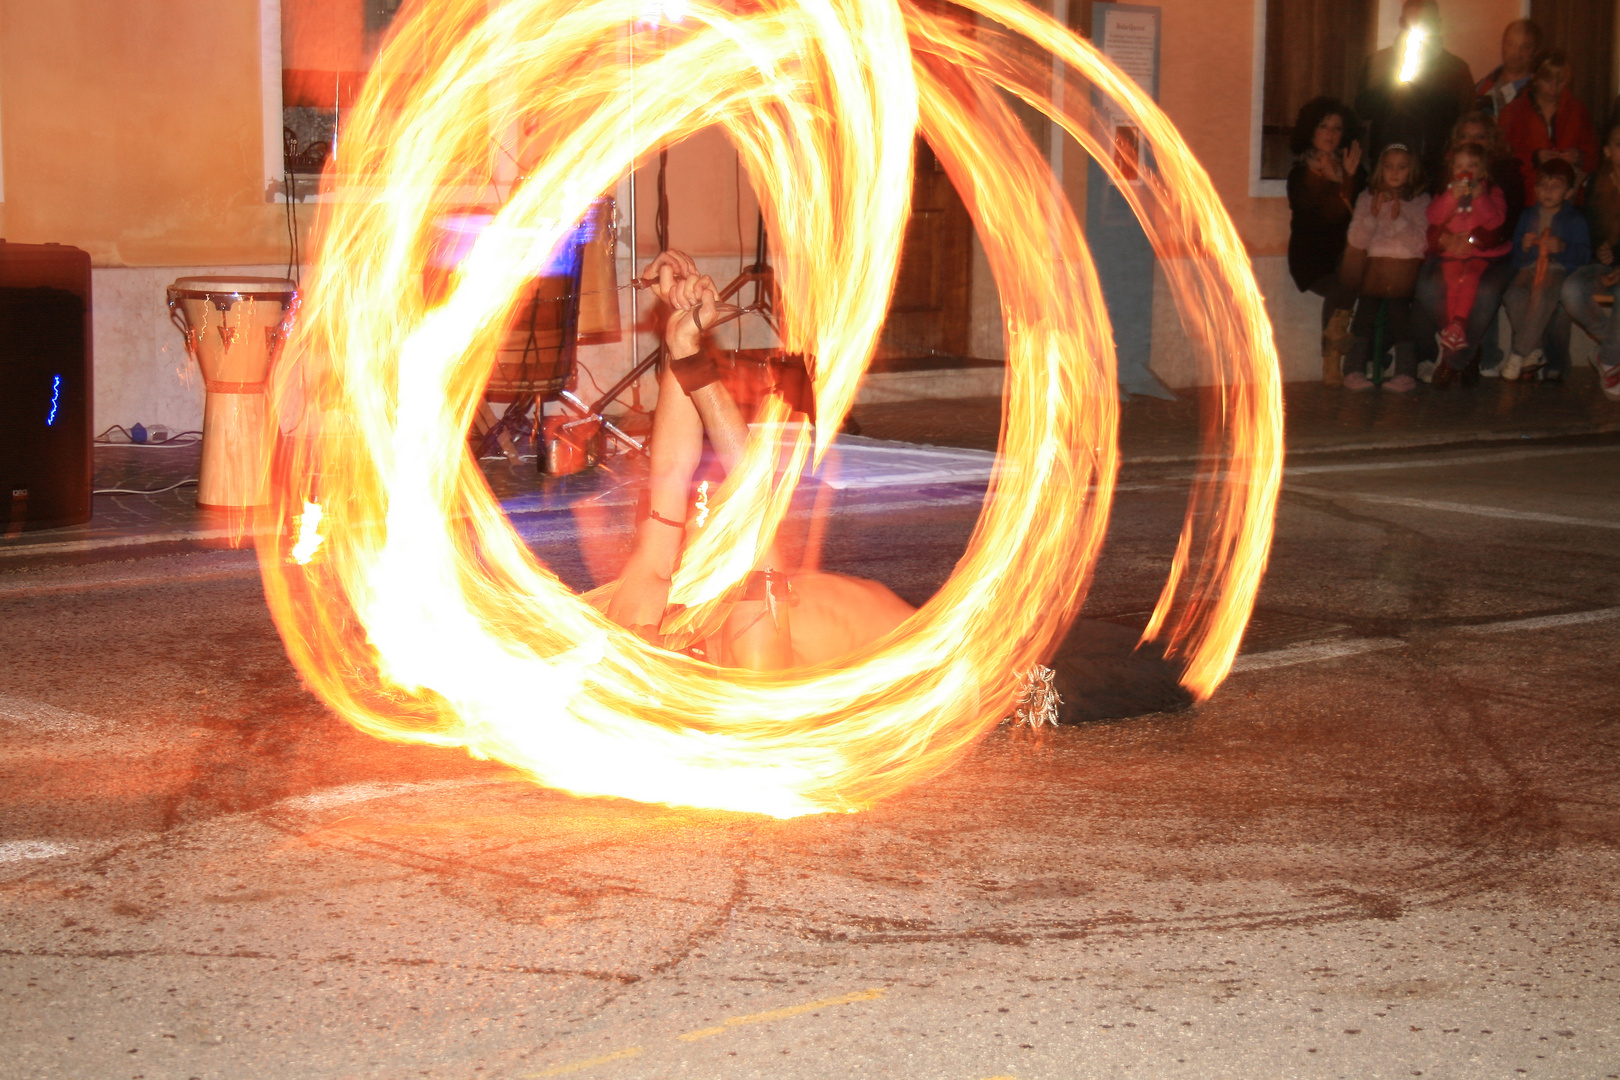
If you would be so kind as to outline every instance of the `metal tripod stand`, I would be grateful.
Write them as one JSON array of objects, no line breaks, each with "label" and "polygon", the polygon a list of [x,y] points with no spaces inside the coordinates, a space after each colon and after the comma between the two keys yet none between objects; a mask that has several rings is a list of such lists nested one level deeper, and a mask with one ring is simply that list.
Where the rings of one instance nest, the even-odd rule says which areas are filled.
[{"label": "metal tripod stand", "polygon": [[[719,312],[713,324],[703,328],[706,332],[749,314],[759,314],[775,332],[780,333],[773,268],[768,263],[768,239],[762,212],[758,218],[755,261],[735,277],[719,294]],[[665,347],[661,341],[623,377],[589,405],[572,391],[564,390],[557,396],[566,409],[578,419],[596,420],[604,433],[631,453],[647,456],[648,452],[644,443],[624,431],[604,416],[603,410],[664,359]],[[753,299],[739,306],[729,302],[750,285],[754,286]],[[636,278],[631,285],[637,289],[647,288],[650,283]]]}]

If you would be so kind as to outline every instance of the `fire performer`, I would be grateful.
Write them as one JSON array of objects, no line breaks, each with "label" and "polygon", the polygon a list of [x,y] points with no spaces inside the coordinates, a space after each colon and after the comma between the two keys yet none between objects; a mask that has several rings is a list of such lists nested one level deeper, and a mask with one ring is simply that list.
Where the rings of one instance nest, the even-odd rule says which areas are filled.
[{"label": "fire performer", "polygon": [[[722,380],[716,351],[703,338],[703,328],[713,326],[719,312],[717,288],[687,254],[674,250],[660,253],[643,275],[655,296],[671,310],[665,326],[666,363],[660,373],[660,392],[651,435],[647,515],[638,524],[635,548],[606,602],[607,616],[653,641],[658,641],[673,576],[687,533],[687,511],[706,433],[723,468],[730,473],[741,459],[749,430],[740,410]],[[718,638],[718,655],[707,655],[715,663],[761,670],[780,669],[829,661],[880,638],[903,622],[915,609],[879,583],[841,575],[805,572],[788,575],[773,544],[736,592]]]}]

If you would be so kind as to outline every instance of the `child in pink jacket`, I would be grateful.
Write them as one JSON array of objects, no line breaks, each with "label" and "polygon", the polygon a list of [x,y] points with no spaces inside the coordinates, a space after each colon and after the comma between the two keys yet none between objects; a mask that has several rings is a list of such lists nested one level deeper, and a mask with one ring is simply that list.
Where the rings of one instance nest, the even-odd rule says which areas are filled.
[{"label": "child in pink jacket", "polygon": [[1442,354],[1459,352],[1467,347],[1466,325],[1475,301],[1481,276],[1491,263],[1511,250],[1511,241],[1485,249],[1445,243],[1446,236],[1466,237],[1500,229],[1507,217],[1507,207],[1503,192],[1489,180],[1488,157],[1483,147],[1473,142],[1456,145],[1448,155],[1449,185],[1429,203],[1427,213],[1429,222],[1437,228],[1436,249],[1445,286],[1444,324],[1437,337]]},{"label": "child in pink jacket", "polygon": [[[1342,385],[1352,391],[1370,391],[1374,385],[1364,371],[1370,361],[1384,367],[1386,356],[1371,356],[1374,338],[1382,338],[1384,350],[1394,349],[1395,376],[1382,385],[1393,392],[1409,392],[1416,387],[1416,363],[1411,324],[1412,295],[1427,244],[1426,208],[1429,202],[1417,157],[1404,144],[1392,143],[1381,152],[1366,189],[1357,198],[1347,236],[1347,249],[1340,273],[1358,294],[1350,348],[1346,357]],[[1376,332],[1380,311],[1384,319],[1384,334]]]}]

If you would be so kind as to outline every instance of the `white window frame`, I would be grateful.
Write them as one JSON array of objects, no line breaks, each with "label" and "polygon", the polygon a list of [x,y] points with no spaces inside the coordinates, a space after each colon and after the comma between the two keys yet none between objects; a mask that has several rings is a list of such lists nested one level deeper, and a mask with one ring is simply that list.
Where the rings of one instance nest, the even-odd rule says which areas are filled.
[{"label": "white window frame", "polygon": [[[263,171],[265,175],[265,199],[267,203],[286,203],[283,134],[284,125],[282,83],[281,0],[259,0],[261,83],[261,108],[263,135]],[[381,189],[339,184],[334,187],[305,192],[297,201],[303,204],[369,200],[378,194]],[[515,168],[509,168],[497,157],[494,170],[497,183],[511,183],[515,178]],[[489,195],[486,188],[464,189],[462,193],[465,201],[472,202]],[[502,0],[490,0],[494,5]]]},{"label": "white window frame", "polygon": [[261,115],[263,130],[263,167],[267,202],[286,202],[281,190],[284,180],[281,32],[281,0],[259,0],[261,79]]},{"label": "white window frame", "polygon": [[1286,179],[1261,179],[1263,139],[1264,91],[1266,68],[1266,43],[1268,0],[1255,0],[1253,22],[1253,45],[1251,90],[1249,195],[1258,198],[1286,198]]}]

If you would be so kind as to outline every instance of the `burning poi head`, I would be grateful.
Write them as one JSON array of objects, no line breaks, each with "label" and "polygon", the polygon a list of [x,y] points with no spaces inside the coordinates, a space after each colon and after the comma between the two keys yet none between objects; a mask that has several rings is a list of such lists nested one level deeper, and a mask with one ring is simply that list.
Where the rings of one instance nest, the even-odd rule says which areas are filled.
[{"label": "burning poi head", "polygon": [[[463,748],[571,792],[784,815],[858,808],[942,769],[1012,708],[1020,673],[1045,657],[1079,610],[1103,537],[1118,461],[1114,349],[1090,252],[1067,201],[1007,101],[1010,94],[1045,114],[1095,156],[1144,224],[1220,404],[1205,431],[1223,466],[1200,478],[1148,637],[1167,635],[1195,695],[1207,698],[1229,670],[1266,561],[1282,462],[1279,381],[1269,324],[1243,248],[1206,175],[1157,106],[1084,40],[1018,0],[970,0],[971,24],[893,0],[754,0],[686,4],[680,26],[649,28],[641,0],[437,0],[404,19],[383,51],[341,138],[345,176],[374,197],[323,206],[316,260],[286,362],[304,365],[308,420],[277,445],[273,515],[259,542],[267,599],[292,659],[309,686],[352,724],[381,738]],[[787,349],[813,356],[818,429],[793,444],[793,461],[824,453],[848,410],[885,318],[910,204],[913,140],[920,128],[969,207],[1000,291],[1008,357],[999,466],[968,549],[941,591],[892,634],[832,666],[767,673],[720,669],[642,641],[575,596],[517,539],[467,450],[464,436],[522,286],[550,257],[592,200],[649,153],[715,124],[737,145],[772,231]],[[753,567],[785,512],[798,469],[779,469],[780,410],[766,412],[721,504],[683,560],[670,595],[698,622]],[[491,132],[528,131],[535,162],[444,286],[425,286],[434,222],[490,183]],[[1136,176],[1122,176],[1111,155],[1113,125],[1137,128],[1145,144]],[[307,502],[321,507],[319,549],[309,537],[292,560]]]}]

